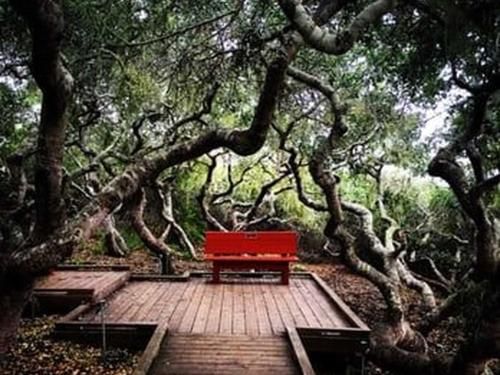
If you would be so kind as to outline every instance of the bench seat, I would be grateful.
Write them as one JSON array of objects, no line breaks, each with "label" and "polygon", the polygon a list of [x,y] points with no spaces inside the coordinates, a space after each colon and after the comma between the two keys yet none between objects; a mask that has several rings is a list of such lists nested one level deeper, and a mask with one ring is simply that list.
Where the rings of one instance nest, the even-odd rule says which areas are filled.
[{"label": "bench seat", "polygon": [[233,261],[241,261],[246,262],[244,261],[253,262],[257,261],[276,262],[295,262],[299,260],[297,256],[283,256],[285,257],[280,256],[270,255],[271,256],[265,255],[253,255],[245,256],[247,255],[235,256],[223,256],[211,255],[207,255],[203,258],[208,261],[216,261],[220,260]]},{"label": "bench seat", "polygon": [[297,234],[294,232],[206,232],[205,239],[205,260],[213,262],[213,282],[216,283],[220,282],[220,271],[223,269],[250,269],[272,271],[280,271],[282,274],[282,284],[288,284],[289,278],[289,262],[299,261],[296,255],[297,249]]}]

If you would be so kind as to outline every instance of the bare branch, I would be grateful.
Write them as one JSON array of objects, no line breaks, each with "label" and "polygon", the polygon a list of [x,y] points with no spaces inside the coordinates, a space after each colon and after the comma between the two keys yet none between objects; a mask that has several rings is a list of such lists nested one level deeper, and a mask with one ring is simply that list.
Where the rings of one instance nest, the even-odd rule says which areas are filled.
[{"label": "bare branch", "polygon": [[471,189],[470,193],[472,196],[476,196],[478,197],[483,195],[487,192],[497,187],[500,183],[500,174],[491,177],[487,179],[486,179],[475,186]]},{"label": "bare branch", "polygon": [[199,22],[185,27],[162,36],[155,38],[147,40],[135,42],[126,42],[122,44],[108,44],[107,47],[110,48],[128,48],[141,47],[165,41],[188,32],[202,27],[216,22],[224,18],[238,13],[240,9],[239,8],[230,11]]},{"label": "bare branch", "polygon": [[365,29],[378,20],[385,14],[391,11],[395,6],[396,0],[377,0],[370,4],[358,14],[349,26],[349,27],[336,35],[330,33],[329,31],[318,26],[302,4],[300,0],[279,0],[280,7],[293,25],[309,45],[318,50],[329,54],[340,55],[350,50],[356,41],[360,39]]}]

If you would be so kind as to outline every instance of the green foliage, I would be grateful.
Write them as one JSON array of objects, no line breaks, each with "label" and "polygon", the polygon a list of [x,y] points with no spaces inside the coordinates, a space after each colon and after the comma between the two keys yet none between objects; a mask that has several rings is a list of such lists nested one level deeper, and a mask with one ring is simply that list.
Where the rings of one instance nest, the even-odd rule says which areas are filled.
[{"label": "green foliage", "polygon": [[176,218],[192,241],[199,244],[203,241],[205,228],[205,224],[201,216],[196,198],[205,180],[206,167],[199,163],[192,163],[191,165],[183,169],[176,175],[174,195],[174,209]]},{"label": "green foliage", "polygon": [[117,94],[120,99],[117,104],[122,114],[130,113],[131,114],[139,113],[145,109],[151,108],[156,104],[162,100],[160,93],[160,89],[152,76],[148,74],[148,72],[130,64],[120,68],[117,73],[120,77],[117,89]]},{"label": "green foliage", "polygon": [[144,247],[143,246],[143,244],[141,240],[138,236],[136,232],[129,226],[127,225],[123,225],[125,226],[120,227],[120,233],[125,241],[125,244],[126,242],[128,248],[133,251],[133,250]]},{"label": "green foliage", "polygon": [[342,198],[351,201],[359,203],[367,207],[374,207],[375,204],[376,194],[375,188],[373,182],[369,180],[369,178],[363,175],[359,175],[352,177],[346,173],[341,176],[341,185],[340,189]]},{"label": "green foliage", "polygon": [[[71,109],[64,167],[69,174],[88,164],[95,156],[112,146],[113,152],[95,172],[103,187],[132,162],[144,159],[212,129],[247,127],[251,123],[262,85],[266,65],[274,55],[280,39],[265,41],[287,23],[278,6],[270,1],[205,1],[194,4],[184,1],[90,1],[70,0],[64,2],[65,24],[64,63],[75,79],[74,104]],[[329,82],[346,108],[344,119],[349,129],[337,148],[342,151],[331,157],[331,169],[341,177],[340,191],[343,199],[360,203],[373,210],[378,233],[383,229],[376,204],[377,189],[368,172],[375,164],[390,170],[384,177],[383,198],[389,213],[410,235],[410,244],[421,253],[446,258],[458,248],[456,242],[434,233],[430,242],[423,241],[422,224],[429,220],[426,230],[448,234],[469,232],[458,205],[451,191],[421,178],[429,161],[431,146],[420,143],[420,135],[425,123],[413,106],[434,103],[450,90],[449,61],[455,61],[460,75],[472,82],[479,82],[491,71],[495,61],[492,33],[498,29],[497,12],[494,1],[457,0],[453,2],[428,1],[429,5],[443,21],[402,2],[392,14],[379,23],[346,55],[333,57],[304,47],[292,65]],[[0,65],[8,67],[0,75],[0,159],[34,140],[41,100],[27,67],[30,45],[25,26],[9,6],[0,8]],[[318,93],[289,78],[273,120],[275,125],[283,128],[290,122],[297,121],[287,142],[299,151],[304,192],[314,201],[323,202],[324,198],[310,177],[306,163],[319,143],[329,132],[333,119],[330,109]],[[235,176],[265,154],[269,159],[251,170],[232,196],[237,200],[252,201],[265,183],[279,174],[289,155],[279,150],[276,134],[270,133],[264,150],[254,157],[242,158],[228,155],[215,171],[212,189],[223,190],[227,185],[226,165],[231,164]],[[205,158],[200,159],[169,173],[174,175],[174,214],[192,240],[201,242],[205,228],[196,199],[206,176]],[[304,228],[322,231],[326,214],[313,212],[298,201],[295,191],[289,190],[277,196],[276,207],[279,215]],[[174,124],[203,108],[205,95],[218,86],[211,113],[176,130]],[[480,139],[478,146],[485,156],[487,171],[497,169],[500,150],[498,143]],[[149,146],[148,153],[130,155],[137,141],[131,130],[133,124],[156,111],[155,119],[146,119],[139,133]],[[443,133],[434,141],[441,142],[463,130],[467,111],[466,104],[453,108],[454,132]],[[337,29],[349,24],[353,17],[368,1],[349,3],[330,27]],[[500,109],[497,98],[491,105],[486,134],[497,140]],[[142,245],[131,228],[123,228],[123,235],[131,249]],[[499,214],[500,195],[494,191],[487,196],[487,203]],[[86,150],[76,144],[85,128],[83,140]],[[293,183],[285,178],[276,189]],[[304,112],[314,106],[318,108],[305,117]],[[217,21],[202,23],[215,17],[220,16]]]},{"label": "green foliage", "polygon": [[0,118],[0,158],[10,155],[26,145],[26,141],[33,135],[35,126],[37,105],[40,100],[40,95],[29,86],[25,87],[16,87],[15,80],[8,84],[0,82],[0,108],[2,108],[2,115]]}]

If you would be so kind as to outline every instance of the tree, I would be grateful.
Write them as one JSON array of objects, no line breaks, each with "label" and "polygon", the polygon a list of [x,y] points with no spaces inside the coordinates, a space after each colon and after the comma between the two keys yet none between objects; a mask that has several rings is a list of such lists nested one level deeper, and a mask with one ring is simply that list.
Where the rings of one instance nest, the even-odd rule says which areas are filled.
[{"label": "tree", "polygon": [[[31,28],[33,43],[33,72],[44,95],[39,139],[41,151],[37,153],[39,177],[36,185],[37,219],[44,221],[35,225],[39,228],[33,244],[28,244],[12,251],[2,253],[0,305],[5,313],[1,317],[0,352],[4,353],[15,332],[23,308],[30,294],[34,277],[46,271],[71,254],[73,247],[90,236],[93,230],[126,200],[136,198],[147,181],[154,180],[164,169],[200,156],[216,148],[225,147],[240,155],[248,155],[257,151],[264,143],[289,61],[295,56],[295,48],[293,44],[286,47],[269,65],[261,94],[257,104],[254,117],[248,129],[231,131],[222,129],[209,131],[192,141],[178,144],[151,157],[133,163],[126,168],[125,172],[113,179],[92,202],[88,204],[80,215],[62,227],[63,218],[61,193],[62,171],[62,151],[64,143],[65,118],[71,79],[63,66],[60,51],[63,28],[63,12],[56,2],[27,1],[14,4],[19,13]],[[49,150],[46,142],[54,142]],[[45,220],[48,215],[51,220]]]},{"label": "tree", "polygon": [[[62,196],[62,151],[64,147],[67,107],[73,82],[62,61],[61,48],[64,15],[59,4],[54,2],[27,1],[13,5],[29,26],[33,40],[32,65],[33,73],[43,95],[43,102],[39,133],[39,143],[36,154],[38,177],[35,185],[36,229],[32,240],[19,247],[2,251],[0,305],[6,313],[1,317],[0,352],[4,353],[15,332],[24,305],[30,295],[34,277],[46,271],[71,254],[73,248],[87,237],[124,203],[140,204],[143,185],[156,180],[165,169],[201,156],[217,148],[226,148],[239,155],[251,155],[260,149],[265,142],[279,95],[282,89],[288,65],[295,57],[301,43],[296,34],[286,34],[285,43],[274,53],[275,57],[267,66],[266,76],[249,127],[243,130],[217,129],[209,130],[190,141],[177,143],[167,149],[159,149],[152,155],[144,155],[142,159],[131,161],[122,173],[113,178],[90,203],[85,206],[79,214],[63,225],[64,215]],[[206,112],[206,108],[190,117],[198,120]],[[318,20],[322,19],[323,6],[318,9]]]},{"label": "tree", "polygon": [[[473,344],[468,344],[455,360],[451,370],[455,373],[481,373],[492,354],[492,347],[487,348],[486,342],[495,344],[495,339],[487,329],[496,326],[495,307],[498,301],[497,282],[498,276],[498,237],[495,233],[495,219],[490,219],[479,197],[476,193],[485,179],[480,153],[470,142],[482,132],[487,103],[491,94],[498,90],[496,70],[498,66],[497,59],[485,53],[482,70],[471,63],[471,55],[486,44],[491,47],[495,21],[481,13],[481,18],[473,20],[464,30],[470,34],[461,32],[456,39],[469,42],[468,46],[452,56],[452,67],[455,82],[474,93],[472,118],[462,135],[449,146],[441,149],[431,163],[429,168],[430,174],[444,178],[453,190],[464,209],[475,223],[480,239],[476,244],[477,263],[476,268],[483,278],[489,279],[483,310],[484,321]],[[391,313],[392,327],[384,332],[376,334],[372,340],[375,358],[398,368],[411,368],[418,373],[424,372],[446,372],[439,363],[433,362],[423,356],[414,356],[406,350],[397,349],[398,344],[408,345],[405,340],[419,338],[405,323],[400,307],[401,303],[390,279],[356,257],[352,244],[353,240],[343,226],[342,208],[364,217],[365,228],[369,231],[371,220],[368,212],[359,207],[340,201],[337,189],[339,180],[333,176],[324,162],[331,150],[338,146],[339,140],[347,131],[341,119],[340,107],[332,100],[336,117],[328,140],[318,147],[316,157],[311,160],[310,171],[313,178],[325,194],[330,220],[325,230],[326,235],[340,243],[351,266],[377,285],[388,303]],[[298,1],[281,1],[282,8],[297,29],[310,46],[325,53],[334,54],[349,48],[352,34],[356,35],[356,28],[349,34],[334,35],[317,26]],[[445,28],[453,22],[456,27],[458,15],[465,21],[468,8],[476,6],[466,2],[456,5],[434,6],[416,2],[417,8],[436,20],[433,24]],[[456,155],[467,148],[477,184],[469,191],[464,171],[455,160]],[[477,87],[473,87],[456,78],[456,61],[462,64],[461,69],[468,75],[482,71],[483,83]],[[393,4],[388,1],[377,1],[370,5],[370,9],[382,9]],[[492,176],[485,185],[490,188],[498,183],[498,176]],[[333,97],[333,92],[323,85],[323,91]],[[495,6],[487,2],[482,11]],[[452,11],[452,15],[442,15],[443,10]],[[482,27],[487,33],[477,33],[477,29]],[[436,34],[439,39],[443,34],[442,28],[440,33]],[[432,51],[436,44],[427,47]],[[378,243],[373,236],[372,243]],[[434,69],[440,65],[433,64]],[[482,37],[475,39],[476,34]]]},{"label": "tree", "polygon": [[[498,133],[498,6],[493,0],[477,2],[463,0],[452,2],[374,0],[301,2],[297,0],[280,0],[277,5],[269,2],[206,1],[195,8],[181,2],[64,2],[45,0],[22,0],[0,9],[2,38],[0,60],[6,64],[1,74],[14,81],[0,81],[1,103],[8,108],[0,134],[0,154],[6,178],[1,180],[1,194],[0,307],[0,353],[4,352],[15,331],[25,301],[29,298],[34,278],[70,256],[74,248],[104,225],[112,250],[123,252],[114,218],[130,218],[130,224],[146,246],[155,253],[170,258],[175,254],[166,239],[173,234],[194,255],[194,250],[180,219],[175,219],[171,196],[179,167],[210,161],[198,202],[208,224],[218,229],[243,228],[279,219],[281,203],[291,195],[286,182],[290,177],[299,201],[327,221],[324,232],[332,246],[340,249],[347,264],[378,287],[388,306],[388,318],[372,338],[372,358],[382,364],[404,371],[437,373],[482,368],[499,344],[489,328],[498,326],[498,223],[492,212],[498,180],[498,148],[494,143]],[[477,259],[474,278],[451,286],[441,279],[447,290],[458,289],[439,305],[428,283],[409,269],[407,251],[399,226],[408,227],[398,215],[382,181],[388,163],[419,172],[430,158],[429,149],[418,144],[418,131],[422,123],[405,101],[428,107],[454,85],[469,92],[449,109],[454,123],[446,137],[449,141],[430,162],[429,173],[446,181],[475,229],[474,254]],[[482,323],[470,321],[470,327],[478,328],[453,363],[428,356],[424,336],[442,319],[454,312],[454,307],[474,292],[481,291]],[[276,165],[253,193],[239,197],[235,192],[253,168],[225,164],[225,185],[220,191],[215,173],[221,149],[242,158],[265,153]],[[409,324],[400,293],[403,285],[418,290],[429,312],[421,327]],[[342,187],[353,178],[364,179],[370,196],[363,201],[342,193]],[[146,198],[159,202],[165,227],[157,232],[147,220]],[[216,213],[216,205],[230,211],[231,223]],[[25,62],[30,52],[27,41],[31,39],[31,71]],[[263,158],[253,170],[267,166]],[[41,116],[37,119],[37,102],[41,104]]]}]

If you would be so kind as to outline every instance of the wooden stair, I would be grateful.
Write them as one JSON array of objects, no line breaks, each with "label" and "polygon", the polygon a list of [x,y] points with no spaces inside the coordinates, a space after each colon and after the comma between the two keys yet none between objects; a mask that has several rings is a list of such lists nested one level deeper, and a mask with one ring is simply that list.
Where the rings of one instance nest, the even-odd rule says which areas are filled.
[{"label": "wooden stair", "polygon": [[213,375],[235,374],[282,375],[300,374],[301,373],[294,359],[294,354],[286,336],[253,337],[249,336],[215,336],[180,334],[171,334],[164,339],[158,354],[149,372],[150,375],[170,375],[175,374],[192,375],[196,374]]}]

